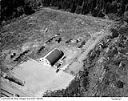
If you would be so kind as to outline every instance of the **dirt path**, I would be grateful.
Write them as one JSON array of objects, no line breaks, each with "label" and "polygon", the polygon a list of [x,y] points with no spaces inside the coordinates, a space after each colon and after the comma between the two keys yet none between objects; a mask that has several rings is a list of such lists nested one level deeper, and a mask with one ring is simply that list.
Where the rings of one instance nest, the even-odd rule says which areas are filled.
[{"label": "dirt path", "polygon": [[91,40],[90,38],[85,45],[82,50],[83,50],[82,54],[78,57],[78,61],[81,62],[86,58],[87,58],[88,53],[94,48],[99,41],[109,34],[110,33],[108,33],[103,30],[101,30],[101,31],[96,33],[91,36]]},{"label": "dirt path", "polygon": [[97,45],[95,44],[99,44],[97,43],[106,36],[110,34],[110,33],[103,30],[101,30],[101,31],[94,34],[94,32],[91,36],[91,37],[83,47],[82,50],[81,54],[77,54],[79,55],[75,58],[74,59],[72,62],[65,66],[68,66],[64,68],[66,69],[64,71],[75,75],[76,74],[81,70],[83,69],[83,60],[87,58],[88,53]]}]

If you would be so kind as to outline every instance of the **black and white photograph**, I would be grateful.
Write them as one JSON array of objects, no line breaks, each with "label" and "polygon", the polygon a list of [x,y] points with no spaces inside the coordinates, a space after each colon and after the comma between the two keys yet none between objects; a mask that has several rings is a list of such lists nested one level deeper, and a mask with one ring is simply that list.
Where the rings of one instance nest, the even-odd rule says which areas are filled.
[{"label": "black and white photograph", "polygon": [[[0,68],[0,100],[7,98],[40,98],[44,99],[57,98],[61,99],[65,98],[68,99],[72,98],[71,101],[78,101],[73,99],[78,99],[84,98],[88,100],[81,100],[84,101],[102,101],[100,99],[104,99],[108,98],[112,100],[123,100],[124,99],[128,101],[128,0],[0,0]],[[89,100],[88,98],[93,98],[93,100]],[[60,100],[53,100],[56,101],[62,101]]]}]

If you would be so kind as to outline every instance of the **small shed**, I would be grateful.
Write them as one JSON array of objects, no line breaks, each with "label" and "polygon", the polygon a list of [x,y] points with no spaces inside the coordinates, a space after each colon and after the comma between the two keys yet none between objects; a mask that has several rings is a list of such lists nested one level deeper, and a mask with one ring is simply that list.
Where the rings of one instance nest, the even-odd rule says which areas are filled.
[{"label": "small shed", "polygon": [[50,65],[52,66],[60,59],[64,56],[64,54],[61,50],[57,49],[55,49],[52,51],[47,55],[45,57],[46,60],[49,61]]}]

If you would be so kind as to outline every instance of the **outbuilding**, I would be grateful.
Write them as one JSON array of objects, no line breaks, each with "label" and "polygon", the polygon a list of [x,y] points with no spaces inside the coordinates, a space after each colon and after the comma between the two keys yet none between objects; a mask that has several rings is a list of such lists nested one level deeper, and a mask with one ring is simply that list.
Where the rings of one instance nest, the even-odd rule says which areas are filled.
[{"label": "outbuilding", "polygon": [[43,58],[40,60],[42,61],[46,64],[53,66],[54,64],[64,56],[64,54],[61,50],[57,49],[55,49],[50,52]]}]

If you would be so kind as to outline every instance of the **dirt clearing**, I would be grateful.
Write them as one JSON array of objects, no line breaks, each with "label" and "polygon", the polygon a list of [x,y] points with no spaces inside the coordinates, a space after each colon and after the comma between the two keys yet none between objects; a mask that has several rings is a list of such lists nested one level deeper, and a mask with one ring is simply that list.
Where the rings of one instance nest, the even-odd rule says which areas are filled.
[{"label": "dirt clearing", "polygon": [[44,66],[43,64],[36,62],[38,61],[32,60],[30,60],[20,65],[19,66],[19,67],[14,69],[13,72],[14,75],[22,80],[26,81],[25,82],[25,86],[20,88],[22,90],[33,95],[34,96],[42,96],[45,91],[48,90],[54,90],[66,88],[74,77],[73,76],[66,73],[62,71],[61,71],[57,73],[56,74],[56,69],[53,68],[49,66]]}]

